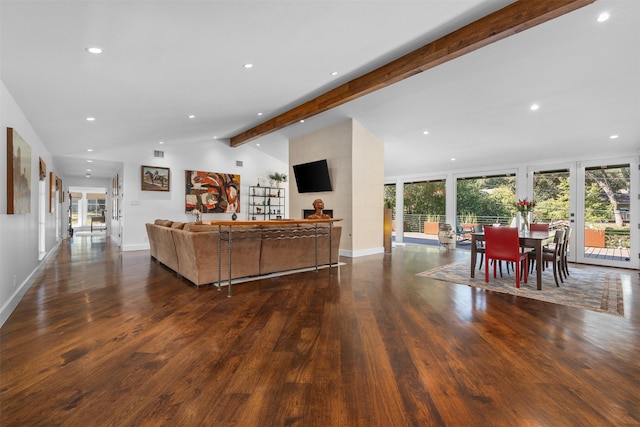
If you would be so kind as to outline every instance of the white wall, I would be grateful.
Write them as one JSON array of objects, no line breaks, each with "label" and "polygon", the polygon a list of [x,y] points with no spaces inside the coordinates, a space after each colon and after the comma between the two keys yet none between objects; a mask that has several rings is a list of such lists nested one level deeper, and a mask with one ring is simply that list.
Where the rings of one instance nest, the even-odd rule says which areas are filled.
[{"label": "white wall", "polygon": [[[149,249],[145,224],[159,218],[187,222],[195,220],[193,216],[185,213],[185,170],[196,170],[235,174],[239,174],[241,187],[240,194],[241,205],[238,220],[248,220],[248,186],[257,184],[259,178],[263,184],[268,181],[268,174],[287,171],[288,165],[257,150],[249,144],[232,149],[226,141],[209,140],[190,143],[138,146],[108,150],[103,150],[93,157],[98,159],[118,161],[127,159],[118,173],[121,184],[120,195],[120,221],[111,221],[111,235],[114,243],[120,243],[124,251]],[[141,169],[142,165],[166,167],[170,168],[170,192],[141,191]],[[231,219],[231,214],[204,214],[202,219]],[[164,151],[164,158],[154,158],[154,150]],[[236,166],[236,161],[241,161],[243,166]],[[287,190],[287,205],[289,197]],[[284,188],[288,190],[286,182]],[[284,215],[288,215],[287,208]]]},{"label": "white wall", "polygon": [[[248,205],[248,187],[257,183],[259,178],[264,185],[270,173],[287,171],[288,165],[257,150],[249,144],[236,148],[229,147],[227,142],[210,140],[172,145],[121,148],[96,153],[95,158],[120,162],[124,159],[123,165],[117,172],[121,180],[120,203],[121,218],[110,222],[112,241],[121,245],[123,250],[136,250],[149,249],[145,223],[158,218],[164,218],[179,221],[193,221],[193,217],[184,213],[185,169],[240,174],[241,178],[241,210],[238,215],[239,219],[247,219]],[[63,178],[64,192],[71,186],[106,187],[109,194],[107,199],[109,213],[112,205],[110,193],[111,181],[78,177],[65,177],[56,169],[51,155],[3,83],[0,80],[0,152],[3,158],[0,162],[0,186],[3,190],[0,202],[0,326],[4,323],[29,287],[31,279],[35,278],[41,264],[38,260],[38,157],[43,158],[47,165],[47,177],[46,188],[49,189],[49,171]],[[31,203],[31,213],[24,215],[8,215],[6,196],[7,175],[6,152],[6,127],[13,127],[31,147],[32,186]],[[171,192],[141,191],[141,165],[162,166],[171,168]],[[58,245],[55,233],[55,213],[49,213],[47,205],[45,226],[46,234],[45,246],[48,253]],[[66,238],[68,199],[65,195],[65,203],[55,205],[60,212],[62,236]],[[203,219],[230,219],[230,214],[205,214]],[[153,150],[165,151],[165,157],[161,159],[153,158]],[[243,161],[243,166],[236,166],[236,161]],[[285,215],[288,215],[288,194]]]},{"label": "white wall", "polygon": [[[43,159],[47,165],[46,188],[48,193],[50,176],[49,172],[53,171],[55,175],[61,176],[54,164],[51,155],[3,83],[0,80],[0,151],[2,158],[0,162],[0,233],[0,326],[6,320],[28,288],[29,280],[43,261],[38,261],[38,213],[39,205],[38,174],[39,170],[38,163],[39,158]],[[15,129],[31,148],[31,206],[29,214],[7,214],[7,164],[6,160],[7,144],[7,126]],[[56,239],[56,214],[49,212],[49,197],[46,197],[45,218],[45,250],[48,254],[58,243]],[[57,203],[55,209],[64,209],[63,205]],[[59,217],[64,221],[64,213]],[[62,226],[63,234],[66,227]]]}]

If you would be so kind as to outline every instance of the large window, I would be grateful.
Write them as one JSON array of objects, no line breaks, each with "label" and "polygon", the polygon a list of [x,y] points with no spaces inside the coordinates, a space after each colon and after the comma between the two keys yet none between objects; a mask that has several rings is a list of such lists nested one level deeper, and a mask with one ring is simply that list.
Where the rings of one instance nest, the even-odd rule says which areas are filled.
[{"label": "large window", "polygon": [[[404,185],[404,219],[406,226],[405,231],[433,234],[433,230],[424,231],[425,223],[436,223],[443,222],[445,218],[446,208],[445,180],[434,180],[409,183]],[[437,233],[437,226],[434,232]]]},{"label": "large window", "polygon": [[87,217],[86,224],[90,224],[91,222],[90,218],[93,216],[103,216],[106,210],[106,194],[87,193],[87,200],[86,198],[87,206]]},{"label": "large window", "polygon": [[499,223],[503,225],[511,225],[515,218],[516,184],[514,175],[498,175],[492,176],[461,178],[457,179],[457,192],[456,209],[458,217],[457,221],[464,224],[464,228],[478,224],[486,224]]}]

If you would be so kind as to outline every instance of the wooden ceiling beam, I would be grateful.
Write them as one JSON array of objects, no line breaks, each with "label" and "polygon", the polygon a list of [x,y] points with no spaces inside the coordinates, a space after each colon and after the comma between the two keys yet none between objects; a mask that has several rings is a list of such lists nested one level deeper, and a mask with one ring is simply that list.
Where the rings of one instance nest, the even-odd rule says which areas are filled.
[{"label": "wooden ceiling beam", "polygon": [[490,14],[374,70],[354,79],[241,133],[230,138],[230,146],[235,147],[351,101],[439,65],[490,44],[590,4],[596,0],[519,0],[502,9]]}]

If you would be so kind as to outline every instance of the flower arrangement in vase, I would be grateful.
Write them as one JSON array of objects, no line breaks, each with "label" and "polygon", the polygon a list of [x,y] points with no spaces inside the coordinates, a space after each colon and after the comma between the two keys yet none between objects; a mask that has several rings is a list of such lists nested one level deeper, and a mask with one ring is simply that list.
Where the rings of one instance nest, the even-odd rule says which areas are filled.
[{"label": "flower arrangement in vase", "polygon": [[536,205],[535,201],[530,201],[526,198],[524,199],[519,199],[516,203],[516,209],[522,219],[522,227],[525,231],[529,231],[529,225],[530,215],[533,211],[533,209]]}]

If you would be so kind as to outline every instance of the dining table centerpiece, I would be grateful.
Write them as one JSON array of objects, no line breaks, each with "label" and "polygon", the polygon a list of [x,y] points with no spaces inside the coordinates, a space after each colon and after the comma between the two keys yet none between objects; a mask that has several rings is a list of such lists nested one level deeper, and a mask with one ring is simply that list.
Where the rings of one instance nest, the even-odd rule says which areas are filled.
[{"label": "dining table centerpiece", "polygon": [[521,231],[529,231],[529,226],[531,219],[533,209],[536,205],[535,201],[529,201],[527,197],[524,199],[519,199],[516,203],[516,209],[521,219]]}]

